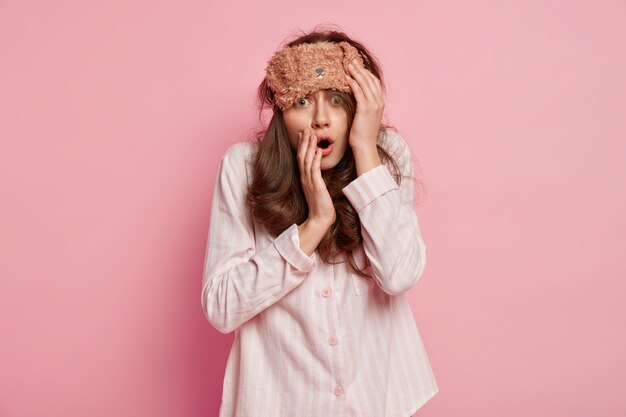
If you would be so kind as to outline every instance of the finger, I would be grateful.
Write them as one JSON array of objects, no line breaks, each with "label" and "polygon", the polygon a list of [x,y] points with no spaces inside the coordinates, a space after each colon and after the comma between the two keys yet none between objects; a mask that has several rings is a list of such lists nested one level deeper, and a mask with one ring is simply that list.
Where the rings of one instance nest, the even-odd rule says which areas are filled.
[{"label": "finger", "polygon": [[381,107],[384,106],[384,99],[381,86],[376,82],[379,82],[377,78],[370,72],[366,69],[362,67],[361,72],[362,76],[361,81],[361,85],[366,102],[373,106],[377,106]]},{"label": "finger", "polygon": [[312,134],[309,136],[309,140],[308,147],[306,152],[305,161],[305,170],[307,174],[307,178],[310,182],[311,176],[311,169],[313,158],[317,144],[316,136]]},{"label": "finger", "polygon": [[357,64],[353,64],[353,66],[349,67],[351,74],[350,74],[358,83],[362,90],[366,101],[371,102],[376,101],[372,88],[373,86],[369,84],[373,81],[368,79],[364,73],[363,69],[364,68]]},{"label": "finger", "polygon": [[302,145],[304,148],[304,154],[303,163],[304,167],[303,174],[306,181],[309,181],[311,172],[311,143],[313,136],[309,133],[306,134],[306,139]]},{"label": "finger", "polygon": [[382,97],[382,89],[380,81],[372,72],[363,66],[359,67],[361,73],[365,75],[365,77],[369,80],[369,84],[372,90],[372,92],[377,93],[378,97]]},{"label": "finger", "polygon": [[347,79],[352,91],[353,95],[354,95],[357,102],[357,108],[359,108],[359,103],[365,103],[366,101],[366,97],[365,97],[361,87],[357,81],[353,78],[348,75],[347,74]]},{"label": "finger", "polygon": [[313,172],[314,180],[319,184],[325,186],[325,184],[321,174],[321,170],[322,150],[318,148],[316,152],[316,153],[313,166]]},{"label": "finger", "polygon": [[384,98],[383,94],[382,85],[379,79],[370,71],[366,69],[365,68],[366,73],[372,81],[374,86],[374,93],[375,99],[378,103],[379,105],[384,106]]},{"label": "finger", "polygon": [[297,155],[298,165],[300,172],[301,176],[304,170],[304,158],[306,150],[305,142],[306,132],[302,130],[299,134],[299,139]]},{"label": "finger", "polygon": [[308,182],[310,177],[309,172],[310,168],[309,167],[310,164],[307,161],[307,155],[309,151],[309,147],[311,135],[311,131],[309,129],[305,129],[303,133],[303,137],[301,145],[300,153],[301,165],[301,172],[300,170],[301,177],[304,182]]}]

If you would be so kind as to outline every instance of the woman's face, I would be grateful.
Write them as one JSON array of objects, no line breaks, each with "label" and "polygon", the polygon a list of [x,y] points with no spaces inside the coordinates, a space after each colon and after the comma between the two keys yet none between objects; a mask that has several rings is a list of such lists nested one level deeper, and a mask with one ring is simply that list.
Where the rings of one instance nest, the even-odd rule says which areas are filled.
[{"label": "woman's face", "polygon": [[321,170],[333,168],[343,157],[349,145],[348,140],[348,115],[344,106],[343,97],[333,90],[327,89],[318,91],[298,99],[291,107],[283,112],[283,118],[292,149],[297,152],[299,140],[299,133],[308,128],[311,134],[319,138],[324,137],[331,137],[333,142],[325,152],[331,151],[326,155],[322,154],[321,165]]}]

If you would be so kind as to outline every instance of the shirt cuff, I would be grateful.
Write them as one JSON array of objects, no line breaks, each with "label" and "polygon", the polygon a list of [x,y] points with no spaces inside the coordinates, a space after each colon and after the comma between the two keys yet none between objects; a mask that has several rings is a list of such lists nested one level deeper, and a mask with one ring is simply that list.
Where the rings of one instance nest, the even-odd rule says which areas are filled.
[{"label": "shirt cuff", "polygon": [[391,190],[399,188],[388,169],[386,165],[382,164],[363,173],[342,189],[343,192],[357,212],[370,203],[376,198]]},{"label": "shirt cuff", "polygon": [[305,272],[312,270],[317,259],[317,253],[315,252],[309,257],[300,247],[300,242],[297,223],[294,223],[287,229],[274,239],[273,243],[277,250],[285,260],[298,269]]}]

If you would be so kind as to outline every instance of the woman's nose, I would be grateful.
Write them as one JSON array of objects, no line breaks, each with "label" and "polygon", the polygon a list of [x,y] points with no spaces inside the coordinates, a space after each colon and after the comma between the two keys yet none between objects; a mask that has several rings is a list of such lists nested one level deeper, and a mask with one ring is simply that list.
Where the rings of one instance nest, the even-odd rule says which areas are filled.
[{"label": "woman's nose", "polygon": [[313,119],[313,126],[316,127],[320,127],[327,126],[329,118],[328,117],[325,109],[318,107],[315,112]]}]

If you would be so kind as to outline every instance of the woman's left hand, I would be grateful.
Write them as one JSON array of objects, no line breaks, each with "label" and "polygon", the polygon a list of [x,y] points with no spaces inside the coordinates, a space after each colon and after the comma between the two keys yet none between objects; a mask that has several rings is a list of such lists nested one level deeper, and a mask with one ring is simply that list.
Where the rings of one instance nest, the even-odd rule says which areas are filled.
[{"label": "woman's left hand", "polygon": [[384,106],[384,100],[380,80],[373,74],[354,59],[350,68],[351,77],[349,73],[347,78],[357,103],[356,111],[349,135],[349,143],[351,147],[375,149],[379,130],[381,123]]}]

